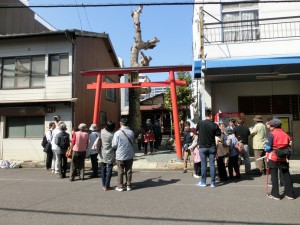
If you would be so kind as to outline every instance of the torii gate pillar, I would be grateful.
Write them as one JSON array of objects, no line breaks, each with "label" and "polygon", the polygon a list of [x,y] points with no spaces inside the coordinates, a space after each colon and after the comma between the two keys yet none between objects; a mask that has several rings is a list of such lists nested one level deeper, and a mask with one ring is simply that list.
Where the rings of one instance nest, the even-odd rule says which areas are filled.
[{"label": "torii gate pillar", "polygon": [[[95,98],[93,119],[93,123],[98,124],[99,122],[100,105],[101,101],[101,95],[102,89],[113,88],[136,88],[151,87],[166,86],[170,86],[171,93],[172,109],[174,124],[175,141],[176,147],[177,156],[180,160],[182,157],[182,151],[180,131],[178,109],[176,89],[176,86],[182,86],[186,84],[186,81],[175,80],[174,71],[191,71],[192,67],[189,65],[182,65],[180,66],[175,66],[153,67],[144,67],[124,68],[102,69],[104,70],[86,71],[82,72],[82,76],[97,76],[97,83],[89,84],[87,85],[87,89],[96,89]],[[146,73],[163,72],[169,72],[169,80],[162,82],[153,82],[131,83],[108,83],[102,82],[102,75],[112,75],[127,74],[132,72]]]}]

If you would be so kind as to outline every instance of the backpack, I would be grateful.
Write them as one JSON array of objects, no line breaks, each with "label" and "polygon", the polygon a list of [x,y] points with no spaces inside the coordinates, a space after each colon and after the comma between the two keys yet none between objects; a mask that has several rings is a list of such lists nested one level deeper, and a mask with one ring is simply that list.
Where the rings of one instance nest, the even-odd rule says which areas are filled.
[{"label": "backpack", "polygon": [[201,162],[200,154],[199,150],[199,146],[198,146],[193,150],[194,158],[194,163],[198,163]]},{"label": "backpack", "polygon": [[47,135],[44,135],[41,143],[42,147],[45,148],[48,142],[46,136]]},{"label": "backpack", "polygon": [[60,149],[64,150],[68,149],[69,146],[70,148],[70,141],[69,134],[63,131],[64,132],[59,133],[57,136],[56,143],[60,148]]}]

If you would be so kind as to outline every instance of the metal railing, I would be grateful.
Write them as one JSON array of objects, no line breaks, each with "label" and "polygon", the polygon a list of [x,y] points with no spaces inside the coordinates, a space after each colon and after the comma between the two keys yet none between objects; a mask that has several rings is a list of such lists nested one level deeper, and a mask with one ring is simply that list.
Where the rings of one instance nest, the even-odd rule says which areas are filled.
[{"label": "metal railing", "polygon": [[297,17],[297,21],[289,19],[289,21],[282,19],[270,20],[266,19],[264,20],[240,21],[221,23],[213,23],[204,25],[204,43],[224,43],[257,41],[261,40],[272,39],[276,39],[289,38],[300,37],[300,18]]}]

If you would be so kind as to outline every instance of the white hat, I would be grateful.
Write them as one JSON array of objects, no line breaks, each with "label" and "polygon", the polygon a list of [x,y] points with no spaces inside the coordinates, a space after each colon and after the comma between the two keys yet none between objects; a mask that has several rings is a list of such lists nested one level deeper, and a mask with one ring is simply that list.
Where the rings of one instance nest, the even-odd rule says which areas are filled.
[{"label": "white hat", "polygon": [[89,130],[94,131],[98,130],[98,128],[96,124],[91,124],[90,128],[89,129]]}]

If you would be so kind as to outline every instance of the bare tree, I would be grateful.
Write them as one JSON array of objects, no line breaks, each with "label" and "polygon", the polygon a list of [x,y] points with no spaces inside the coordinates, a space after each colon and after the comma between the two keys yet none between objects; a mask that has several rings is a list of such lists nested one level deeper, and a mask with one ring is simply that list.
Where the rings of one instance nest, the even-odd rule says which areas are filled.
[{"label": "bare tree", "polygon": [[[133,11],[131,15],[133,18],[134,23],[135,33],[134,39],[135,41],[131,48],[131,52],[130,65],[132,67],[140,67],[149,66],[150,61],[152,60],[151,56],[147,57],[141,50],[153,49],[159,41],[156,37],[146,42],[142,41],[142,35],[140,23],[140,15],[142,12],[143,6],[139,6],[138,10]],[[133,131],[137,131],[141,124],[140,102],[140,98],[141,90],[137,88],[129,88],[129,123],[130,127]],[[138,82],[138,73],[130,73],[130,82],[133,83]],[[139,57],[139,53],[141,53],[141,57],[140,62],[138,61]]]}]

